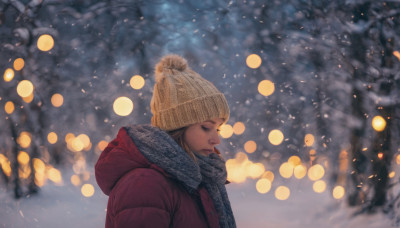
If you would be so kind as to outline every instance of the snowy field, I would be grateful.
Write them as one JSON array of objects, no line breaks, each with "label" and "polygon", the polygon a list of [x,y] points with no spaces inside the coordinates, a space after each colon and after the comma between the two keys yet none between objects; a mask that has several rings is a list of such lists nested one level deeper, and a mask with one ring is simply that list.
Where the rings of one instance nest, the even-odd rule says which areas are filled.
[{"label": "snowy field", "polygon": [[[228,190],[238,227],[255,228],[267,227],[276,228],[293,228],[297,227],[318,228],[352,228],[356,227],[369,228],[378,228],[393,227],[390,219],[385,215],[380,213],[371,215],[350,216],[355,211],[346,207],[343,202],[333,200],[328,193],[318,194],[313,192],[311,184],[304,181],[294,181],[290,183],[285,183],[292,191],[288,200],[284,201],[277,200],[273,194],[274,187],[266,194],[257,194],[253,181],[249,180],[242,184],[228,184]],[[0,188],[0,227],[11,228],[39,227],[43,228],[54,227],[62,228],[78,227],[91,228],[104,227],[105,213],[107,198],[95,184],[94,176],[87,182],[95,186],[95,194],[88,199],[81,194],[80,189],[70,184],[66,174],[63,186],[56,186],[50,183],[44,186],[38,195],[16,201],[10,196],[11,192],[5,192],[5,188]]]}]

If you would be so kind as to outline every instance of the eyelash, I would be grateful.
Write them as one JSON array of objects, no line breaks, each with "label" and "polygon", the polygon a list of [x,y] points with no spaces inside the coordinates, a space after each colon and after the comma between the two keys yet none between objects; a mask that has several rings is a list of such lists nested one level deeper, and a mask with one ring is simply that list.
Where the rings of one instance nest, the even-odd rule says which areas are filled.
[{"label": "eyelash", "polygon": [[[210,131],[211,129],[204,126],[201,126],[204,131]],[[220,129],[216,129],[217,133],[220,133]]]}]

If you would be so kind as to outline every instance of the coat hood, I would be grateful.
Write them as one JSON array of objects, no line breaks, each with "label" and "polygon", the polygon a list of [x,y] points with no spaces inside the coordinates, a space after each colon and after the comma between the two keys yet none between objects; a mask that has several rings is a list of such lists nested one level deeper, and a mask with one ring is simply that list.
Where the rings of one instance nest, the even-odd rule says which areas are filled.
[{"label": "coat hood", "polygon": [[121,128],[118,133],[115,139],[109,143],[100,156],[95,166],[95,174],[96,180],[99,186],[103,192],[107,195],[109,195],[112,189],[121,177],[130,171],[137,168],[147,168],[152,166],[156,169],[162,171],[161,169],[155,166],[148,161],[140,152],[127,133],[127,131],[125,128]]}]

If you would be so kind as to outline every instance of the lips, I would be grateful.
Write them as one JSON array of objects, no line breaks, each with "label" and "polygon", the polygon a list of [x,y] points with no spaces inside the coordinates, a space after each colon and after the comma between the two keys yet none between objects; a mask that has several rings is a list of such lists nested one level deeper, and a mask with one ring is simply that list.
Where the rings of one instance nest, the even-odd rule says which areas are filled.
[{"label": "lips", "polygon": [[208,155],[216,152],[213,151],[215,150],[207,149],[203,149],[205,150],[201,150],[207,155]]}]

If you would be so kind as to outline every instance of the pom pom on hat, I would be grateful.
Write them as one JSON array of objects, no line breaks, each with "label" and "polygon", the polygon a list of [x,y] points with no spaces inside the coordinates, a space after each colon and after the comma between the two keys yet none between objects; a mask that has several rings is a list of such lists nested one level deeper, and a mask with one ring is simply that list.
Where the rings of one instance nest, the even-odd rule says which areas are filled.
[{"label": "pom pom on hat", "polygon": [[177,55],[167,55],[156,64],[155,71],[156,84],[154,86],[153,96],[151,101],[152,123],[155,126],[167,131],[178,129],[189,125],[206,121],[215,118],[222,118],[225,122],[228,121],[230,111],[225,96],[210,82],[202,77],[197,73],[190,69],[185,59]]},{"label": "pom pom on hat", "polygon": [[155,68],[155,72],[156,82],[157,82],[164,76],[163,73],[168,73],[165,71],[176,70],[181,72],[184,71],[188,68],[187,61],[183,58],[181,56],[175,55],[168,55],[163,58],[160,61],[156,66]]}]

